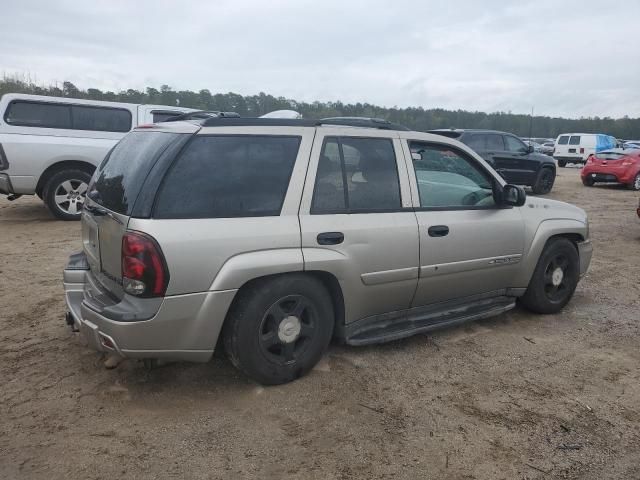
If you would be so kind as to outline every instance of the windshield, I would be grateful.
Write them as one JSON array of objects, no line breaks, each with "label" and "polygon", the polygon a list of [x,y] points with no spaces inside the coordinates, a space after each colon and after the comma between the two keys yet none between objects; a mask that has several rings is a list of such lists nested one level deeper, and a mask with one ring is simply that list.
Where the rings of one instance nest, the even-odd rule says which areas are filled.
[{"label": "windshield", "polygon": [[159,156],[180,134],[160,132],[134,131],[123,138],[108,155],[95,173],[89,187],[89,197],[100,205],[117,213],[130,215],[133,205],[150,170]]}]

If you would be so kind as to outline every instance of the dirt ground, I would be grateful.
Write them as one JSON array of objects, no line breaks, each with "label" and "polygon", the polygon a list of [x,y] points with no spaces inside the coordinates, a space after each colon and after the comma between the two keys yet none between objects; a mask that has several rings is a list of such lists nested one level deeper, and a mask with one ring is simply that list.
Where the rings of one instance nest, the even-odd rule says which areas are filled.
[{"label": "dirt ground", "polygon": [[570,305],[559,315],[537,316],[518,309],[489,320],[379,346],[363,347],[332,346],[320,365],[306,377],[286,386],[263,388],[244,379],[219,353],[209,364],[172,364],[147,372],[139,362],[127,361],[114,371],[104,369],[101,356],[89,350],[65,325],[61,273],[68,255],[80,247],[80,224],[55,221],[37,198],[23,198],[14,202],[0,201],[0,479],[50,479],[177,478],[200,479],[256,478],[343,479],[365,478],[524,479],[562,478],[581,479],[640,479],[640,223],[634,214],[639,194],[615,186],[583,188],[576,169],[562,169],[550,197],[575,203],[589,211],[595,251],[590,271],[580,284]]}]

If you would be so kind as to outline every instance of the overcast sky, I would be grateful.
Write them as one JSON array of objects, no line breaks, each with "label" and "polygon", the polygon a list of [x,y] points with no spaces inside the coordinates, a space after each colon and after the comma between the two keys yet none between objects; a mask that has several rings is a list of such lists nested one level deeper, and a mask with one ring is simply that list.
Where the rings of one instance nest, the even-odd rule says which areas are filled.
[{"label": "overcast sky", "polygon": [[380,105],[529,113],[534,105],[536,114],[573,117],[588,116],[640,117],[640,1],[541,0],[499,1],[452,0],[440,1],[415,0],[371,1],[296,0],[126,1],[33,1],[2,2],[0,22],[0,72],[7,74],[28,74],[40,83],[69,80],[79,87],[117,90],[167,84],[177,89],[254,94],[260,92],[306,101],[368,102]]}]

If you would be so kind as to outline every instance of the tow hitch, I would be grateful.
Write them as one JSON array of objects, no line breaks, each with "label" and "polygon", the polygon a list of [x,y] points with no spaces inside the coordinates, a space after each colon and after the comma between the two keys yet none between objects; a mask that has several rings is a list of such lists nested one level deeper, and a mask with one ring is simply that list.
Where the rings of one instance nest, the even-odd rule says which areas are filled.
[{"label": "tow hitch", "polygon": [[79,332],[79,329],[76,328],[74,319],[70,312],[67,312],[65,316],[65,320],[66,324],[70,327],[72,332]]}]

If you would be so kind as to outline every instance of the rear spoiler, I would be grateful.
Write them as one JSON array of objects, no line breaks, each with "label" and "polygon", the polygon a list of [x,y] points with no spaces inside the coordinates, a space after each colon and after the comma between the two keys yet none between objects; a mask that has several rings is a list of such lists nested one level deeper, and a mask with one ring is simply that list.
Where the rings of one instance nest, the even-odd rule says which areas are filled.
[{"label": "rear spoiler", "polygon": [[240,117],[239,113],[233,112],[211,111],[198,111],[194,112],[189,112],[182,114],[170,117],[158,123],[191,120],[203,120],[211,118],[227,117],[236,118]]}]

